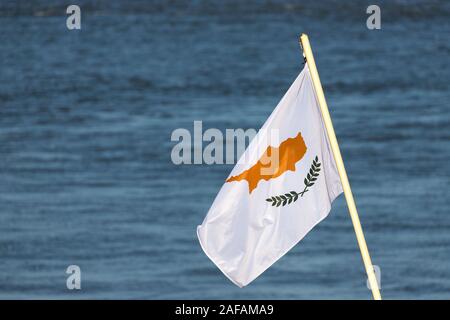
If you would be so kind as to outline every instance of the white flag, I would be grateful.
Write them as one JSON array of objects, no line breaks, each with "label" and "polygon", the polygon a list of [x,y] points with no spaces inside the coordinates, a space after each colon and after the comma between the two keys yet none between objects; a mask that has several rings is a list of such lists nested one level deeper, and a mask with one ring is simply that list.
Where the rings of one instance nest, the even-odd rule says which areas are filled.
[{"label": "white flag", "polygon": [[304,68],[246,150],[221,189],[201,226],[197,228],[198,238],[205,253],[232,282],[241,287],[250,283],[300,241],[311,229],[328,215],[332,202],[342,191],[342,187],[326,133],[309,71],[306,63]]}]

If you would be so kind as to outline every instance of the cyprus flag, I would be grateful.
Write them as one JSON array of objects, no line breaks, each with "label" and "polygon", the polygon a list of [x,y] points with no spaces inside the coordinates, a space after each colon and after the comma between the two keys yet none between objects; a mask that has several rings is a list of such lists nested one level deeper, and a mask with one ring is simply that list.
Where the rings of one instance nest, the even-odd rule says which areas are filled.
[{"label": "cyprus flag", "polygon": [[256,278],[300,241],[311,229],[328,215],[333,201],[342,191],[342,187],[326,133],[309,71],[306,63],[304,68],[246,150],[221,189],[201,226],[197,228],[198,238],[205,253],[232,282],[241,287],[245,286]]}]

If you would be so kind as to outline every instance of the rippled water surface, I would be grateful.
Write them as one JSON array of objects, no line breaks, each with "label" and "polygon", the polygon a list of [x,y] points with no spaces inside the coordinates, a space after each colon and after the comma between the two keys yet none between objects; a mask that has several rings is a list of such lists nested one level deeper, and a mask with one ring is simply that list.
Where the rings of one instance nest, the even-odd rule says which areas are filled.
[{"label": "rippled water surface", "polygon": [[[240,289],[227,280],[202,252],[195,233],[232,165],[175,166],[170,159],[172,130],[182,127],[192,130],[193,120],[202,120],[204,128],[259,128],[302,68],[302,60],[297,38],[302,31],[309,34],[374,264],[381,266],[382,292],[385,298],[449,298],[450,286],[450,145],[449,2],[432,1],[381,1],[382,30],[369,31],[366,27],[368,1],[256,1],[159,2],[143,1],[77,1],[82,11],[82,31],[67,31],[64,5],[59,1],[38,1],[31,3],[1,2],[0,7],[0,264],[0,298],[31,298],[254,299],[296,299],[371,298],[343,195],[336,200],[329,217],[316,227],[303,241],[247,288]],[[82,291],[67,291],[65,270],[72,263],[82,267]]]}]

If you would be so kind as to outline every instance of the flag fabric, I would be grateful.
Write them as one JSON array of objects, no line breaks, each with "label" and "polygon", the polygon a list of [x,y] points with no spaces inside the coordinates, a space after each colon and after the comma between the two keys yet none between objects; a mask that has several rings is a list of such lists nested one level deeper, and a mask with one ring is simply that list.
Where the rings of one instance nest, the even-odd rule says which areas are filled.
[{"label": "flag fabric", "polygon": [[337,169],[329,143],[307,63],[303,69],[248,147],[242,155],[216,197],[202,224],[197,227],[197,234],[202,248],[206,254],[231,281],[240,287],[246,286],[291,249],[316,225],[328,215],[333,201],[343,191]]}]

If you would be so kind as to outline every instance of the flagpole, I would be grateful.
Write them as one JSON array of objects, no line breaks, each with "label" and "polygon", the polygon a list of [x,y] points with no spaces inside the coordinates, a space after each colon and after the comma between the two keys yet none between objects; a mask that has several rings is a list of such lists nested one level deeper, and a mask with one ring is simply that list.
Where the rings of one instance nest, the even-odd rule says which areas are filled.
[{"label": "flagpole", "polygon": [[344,193],[360,250],[374,299],[377,300],[381,300],[381,297],[377,281],[366,242],[350,186],[333,126],[325,98],[308,37],[306,34],[302,34],[300,38],[300,43],[303,49],[305,59],[309,69],[317,97],[325,126],[338,171],[343,188]]}]

